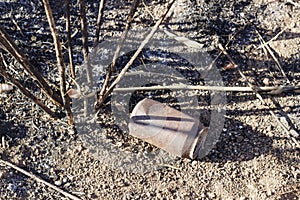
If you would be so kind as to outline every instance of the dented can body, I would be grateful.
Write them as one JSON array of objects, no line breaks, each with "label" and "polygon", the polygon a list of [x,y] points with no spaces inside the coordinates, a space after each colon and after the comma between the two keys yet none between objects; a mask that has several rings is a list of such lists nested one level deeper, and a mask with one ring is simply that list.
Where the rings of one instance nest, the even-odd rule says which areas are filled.
[{"label": "dented can body", "polygon": [[173,108],[154,100],[148,99],[144,99],[137,104],[133,110],[130,117],[129,127],[130,135],[134,136],[155,146],[165,150],[174,155],[185,158],[196,159],[198,152],[202,147],[204,142],[209,128],[203,126],[198,120]]}]

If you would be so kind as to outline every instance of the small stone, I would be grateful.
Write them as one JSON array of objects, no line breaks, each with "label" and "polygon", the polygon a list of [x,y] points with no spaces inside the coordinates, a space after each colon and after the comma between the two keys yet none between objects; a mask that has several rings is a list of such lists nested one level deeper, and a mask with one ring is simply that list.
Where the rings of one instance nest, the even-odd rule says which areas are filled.
[{"label": "small stone", "polygon": [[54,184],[58,186],[62,185],[62,180],[60,179],[54,182]]},{"label": "small stone", "polygon": [[270,85],[269,80],[268,78],[264,78],[263,80],[263,84],[266,86],[269,86]]},{"label": "small stone", "polygon": [[196,161],[192,161],[192,163],[191,163],[194,168],[196,166],[198,162]]},{"label": "small stone", "polygon": [[65,183],[69,180],[67,178],[63,178],[62,182],[63,180],[63,183]]},{"label": "small stone", "polygon": [[207,194],[209,198],[215,198],[215,194],[213,193],[209,193]]},{"label": "small stone", "polygon": [[236,141],[238,142],[242,142],[244,139],[244,137],[242,136],[236,136]]},{"label": "small stone", "polygon": [[298,131],[292,130],[289,131],[292,136],[296,138],[299,137],[299,133],[296,132]]},{"label": "small stone", "polygon": [[122,142],[116,142],[116,146],[119,147],[121,147],[122,146]]},{"label": "small stone", "polygon": [[291,112],[291,108],[290,107],[286,107],[282,110],[287,113]]}]

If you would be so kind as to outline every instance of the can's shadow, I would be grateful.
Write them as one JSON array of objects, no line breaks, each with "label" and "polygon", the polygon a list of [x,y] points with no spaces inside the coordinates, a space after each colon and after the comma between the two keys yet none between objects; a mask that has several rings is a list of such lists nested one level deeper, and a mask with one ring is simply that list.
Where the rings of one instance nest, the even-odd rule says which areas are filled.
[{"label": "can's shadow", "polygon": [[247,161],[263,155],[273,155],[279,160],[286,162],[292,159],[288,155],[291,153],[297,153],[300,149],[289,147],[286,145],[280,145],[280,147],[275,147],[280,143],[289,144],[291,141],[291,136],[286,136],[283,132],[279,135],[281,136],[268,134],[268,132],[264,133],[255,130],[256,128],[249,125],[246,125],[240,121],[236,120],[229,119],[225,120],[225,125],[216,145],[214,147],[205,157],[198,159],[199,161],[223,163],[229,161]]}]

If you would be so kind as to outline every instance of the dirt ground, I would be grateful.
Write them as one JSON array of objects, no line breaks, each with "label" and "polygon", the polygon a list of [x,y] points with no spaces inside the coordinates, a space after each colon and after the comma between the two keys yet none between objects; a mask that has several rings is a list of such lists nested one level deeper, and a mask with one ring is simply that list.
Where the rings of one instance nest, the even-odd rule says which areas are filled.
[{"label": "dirt ground", "polygon": [[[255,94],[242,92],[226,92],[226,103],[223,108],[225,121],[216,145],[205,157],[195,160],[184,159],[176,157],[161,162],[157,160],[156,167],[147,167],[143,160],[132,160],[120,157],[120,163],[106,161],[115,156],[116,149],[127,153],[122,155],[138,155],[142,152],[158,152],[158,149],[129,135],[127,131],[118,126],[118,121],[111,111],[109,102],[98,116],[99,129],[95,130],[95,134],[101,134],[109,148],[108,155],[102,152],[96,152],[78,133],[72,134],[66,123],[66,119],[54,121],[17,90],[6,93],[0,93],[0,153],[1,159],[12,163],[71,194],[83,199],[266,199],[300,199],[300,193],[300,100],[299,91],[290,91],[277,94],[261,94],[266,104],[262,103]],[[300,85],[300,4],[295,1],[286,0],[278,1],[271,0],[231,1],[178,0],[173,9],[173,14],[166,23],[171,30],[178,35],[199,42],[212,60],[216,58],[216,67],[220,73],[224,86],[247,86],[247,81],[238,73],[239,68],[251,84],[258,86]],[[0,23],[34,64],[53,84],[58,82],[54,50],[51,36],[41,1],[0,0]],[[62,194],[7,166],[0,163],[0,199],[69,199]],[[103,41],[122,33],[131,1],[105,1],[104,20],[100,36]],[[162,0],[149,1],[145,0],[140,6],[133,22],[132,29],[146,28],[152,26],[164,11],[167,2]],[[78,70],[82,64],[80,23],[77,3],[73,1],[74,6],[72,10],[74,31],[74,60]],[[29,76],[21,70],[17,62],[10,58],[9,65],[17,78],[39,98],[45,99]],[[209,106],[208,92],[193,92],[203,104],[199,105],[200,119],[204,125],[209,126],[214,108]],[[51,2],[60,35],[65,42],[63,1]],[[92,43],[99,1],[89,1],[87,14],[89,23],[90,41]],[[238,69],[225,69],[230,61],[224,54],[219,55],[218,41],[226,48],[228,53],[238,66]],[[269,44],[272,55],[262,45],[259,35]],[[149,170],[129,168],[130,162],[137,167],[144,167]],[[50,107],[59,110],[49,101],[45,101]],[[0,83],[8,81],[0,76]],[[195,84],[202,83],[198,79]]]}]

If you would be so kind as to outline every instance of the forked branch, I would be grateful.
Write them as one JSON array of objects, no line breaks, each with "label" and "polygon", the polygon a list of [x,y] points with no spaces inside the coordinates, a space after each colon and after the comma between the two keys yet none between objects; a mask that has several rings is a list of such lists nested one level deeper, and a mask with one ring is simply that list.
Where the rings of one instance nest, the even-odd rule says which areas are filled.
[{"label": "forked branch", "polygon": [[134,0],[133,4],[132,4],[127,20],[127,24],[126,22],[125,28],[122,34],[116,50],[111,64],[107,71],[106,76],[101,89],[99,93],[99,98],[101,98],[103,96],[107,89],[111,75],[115,69],[116,62],[119,55],[122,47],[125,41],[130,27],[133,20],[133,17],[139,4],[140,0]]},{"label": "forked branch", "polygon": [[165,18],[173,4],[174,4],[175,0],[171,0],[168,4],[165,12],[161,17],[156,23],[153,27],[151,31],[142,42],[137,50],[134,54],[129,61],[122,70],[118,76],[107,90],[105,94],[103,96],[99,96],[99,97],[97,100],[95,107],[96,110],[98,110],[111,93],[116,85],[118,84],[134,61],[138,56],[142,50],[151,39]]}]

